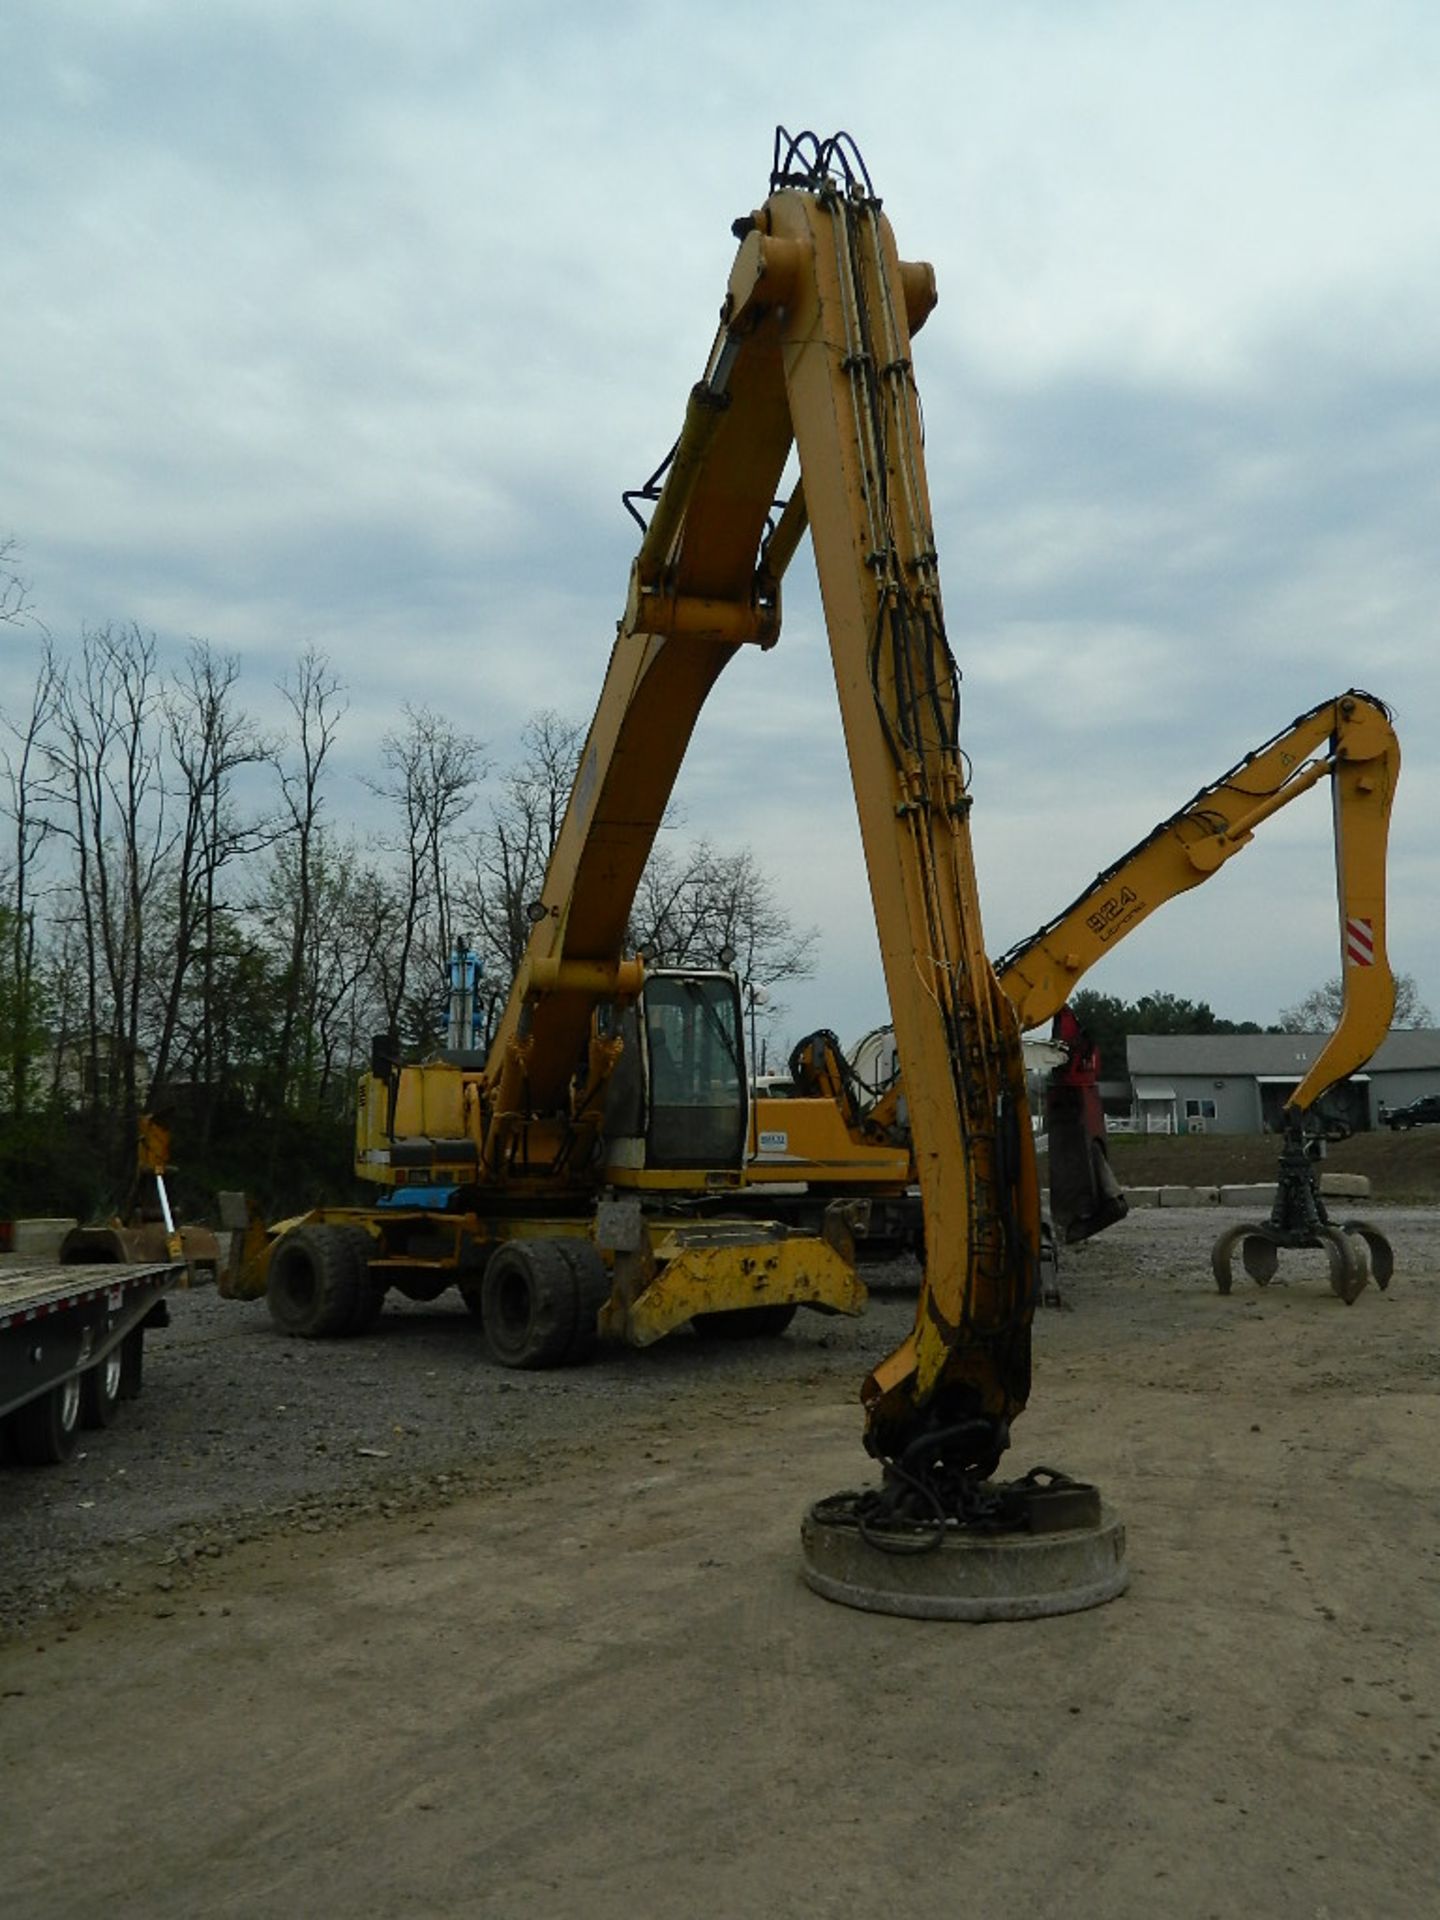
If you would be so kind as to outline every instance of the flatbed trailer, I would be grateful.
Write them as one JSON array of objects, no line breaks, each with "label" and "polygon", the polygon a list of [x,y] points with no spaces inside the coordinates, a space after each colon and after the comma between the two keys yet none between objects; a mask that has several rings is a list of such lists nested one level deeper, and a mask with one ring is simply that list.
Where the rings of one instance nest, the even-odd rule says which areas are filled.
[{"label": "flatbed trailer", "polygon": [[52,1260],[12,1258],[0,1268],[0,1427],[9,1457],[26,1466],[60,1463],[73,1453],[82,1427],[109,1427],[121,1400],[137,1397],[142,1387],[144,1339],[148,1327],[169,1324],[168,1293],[188,1279],[185,1260],[134,1263],[63,1264]]}]

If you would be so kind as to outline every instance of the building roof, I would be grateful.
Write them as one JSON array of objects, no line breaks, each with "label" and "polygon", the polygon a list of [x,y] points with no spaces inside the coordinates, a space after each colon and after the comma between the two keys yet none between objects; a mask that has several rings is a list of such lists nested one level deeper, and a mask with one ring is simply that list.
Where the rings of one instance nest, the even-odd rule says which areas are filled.
[{"label": "building roof", "polygon": [[[1126,1035],[1127,1062],[1132,1077],[1197,1076],[1289,1077],[1306,1073],[1329,1040],[1331,1034],[1263,1033],[1237,1034]],[[1430,1070],[1440,1072],[1440,1029],[1418,1029],[1390,1032],[1367,1064],[1371,1072]]]}]

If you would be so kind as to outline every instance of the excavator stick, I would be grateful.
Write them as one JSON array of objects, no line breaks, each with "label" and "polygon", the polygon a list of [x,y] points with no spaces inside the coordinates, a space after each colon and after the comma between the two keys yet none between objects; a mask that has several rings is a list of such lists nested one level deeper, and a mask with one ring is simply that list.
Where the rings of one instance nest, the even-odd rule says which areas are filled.
[{"label": "excavator stick", "polygon": [[[911,341],[936,303],[933,269],[904,259],[851,140],[780,130],[766,203],[735,226],[740,241],[708,381],[728,392],[730,432],[743,409],[757,422],[775,372],[799,463],[906,1100],[925,1223],[925,1262],[912,1332],[863,1385],[866,1450],[883,1465],[880,1489],[813,1507],[804,1532],[806,1576],[815,1590],[856,1605],[958,1617],[995,1617],[996,1558],[1006,1602],[1037,1613],[1099,1603],[1124,1587],[1123,1528],[1102,1521],[1097,1497],[1070,1486],[1052,1502],[1042,1490],[991,1482],[1030,1390],[1032,1333],[1044,1239],[1019,1020],[986,958],[960,729],[961,675],[946,634]],[[998,1539],[1035,1538],[1043,1526],[1066,1575],[1028,1573]],[[942,1592],[919,1595],[891,1574],[925,1553]],[[796,519],[788,511],[761,573],[779,575]],[[684,567],[688,525],[672,549]]]}]

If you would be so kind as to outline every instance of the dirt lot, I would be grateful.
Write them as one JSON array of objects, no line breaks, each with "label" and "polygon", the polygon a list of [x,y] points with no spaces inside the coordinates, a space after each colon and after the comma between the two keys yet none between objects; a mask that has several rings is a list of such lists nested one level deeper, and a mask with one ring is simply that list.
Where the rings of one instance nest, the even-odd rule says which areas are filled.
[{"label": "dirt lot", "polygon": [[686,1337],[565,1375],[500,1376],[479,1359],[472,1325],[444,1308],[388,1313],[376,1340],[319,1347],[281,1341],[261,1310],[193,1296],[151,1348],[146,1396],[66,1469],[0,1473],[7,1557],[0,1679],[7,1916],[427,1915],[518,1919],[845,1914],[880,1906],[1051,1915],[1384,1916],[1432,1910],[1440,1858],[1440,1509],[1440,1209],[1396,1207],[1383,1214],[1399,1255],[1396,1281],[1347,1309],[1328,1293],[1318,1256],[1289,1256],[1287,1284],[1217,1296],[1205,1268],[1216,1212],[1141,1213],[1068,1261],[1072,1311],[1041,1316],[1035,1400],[1016,1433],[1015,1467],[1043,1460],[1098,1479],[1129,1527],[1132,1590],[1106,1609],[1043,1623],[971,1627],[864,1616],[815,1599],[798,1579],[797,1523],[808,1500],[866,1477],[853,1394],[866,1365],[904,1331],[912,1301],[885,1293],[863,1323],[800,1321],[783,1341],[741,1351]]}]

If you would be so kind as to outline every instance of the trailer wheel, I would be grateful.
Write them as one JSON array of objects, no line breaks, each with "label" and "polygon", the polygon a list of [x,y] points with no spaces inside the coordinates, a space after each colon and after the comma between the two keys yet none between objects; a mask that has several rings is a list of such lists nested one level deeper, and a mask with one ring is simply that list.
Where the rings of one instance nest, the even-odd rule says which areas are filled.
[{"label": "trailer wheel", "polygon": [[346,1230],[320,1223],[296,1228],[282,1237],[271,1256],[266,1296],[273,1320],[284,1333],[304,1338],[335,1337],[349,1331],[354,1321],[360,1285],[356,1252]]},{"label": "trailer wheel", "polygon": [[79,1433],[81,1410],[81,1380],[73,1377],[52,1387],[39,1397],[18,1409],[10,1418],[10,1436],[16,1456],[22,1464],[39,1466],[65,1462],[74,1451]]},{"label": "trailer wheel", "polygon": [[124,1370],[123,1343],[117,1343],[104,1358],[81,1377],[81,1424],[88,1429],[107,1429],[115,1418],[121,1396]]},{"label": "trailer wheel", "polygon": [[574,1331],[565,1357],[568,1362],[578,1364],[588,1359],[597,1347],[599,1335],[598,1318],[611,1293],[611,1280],[599,1251],[589,1239],[565,1238],[553,1242],[569,1265],[576,1289]]},{"label": "trailer wheel", "polygon": [[698,1313],[693,1316],[692,1325],[697,1333],[708,1338],[738,1339],[779,1337],[788,1329],[797,1311],[796,1304],[766,1304],[726,1311]]},{"label": "trailer wheel", "polygon": [[570,1263],[556,1241],[539,1239],[511,1241],[497,1250],[487,1265],[480,1287],[483,1337],[493,1360],[508,1368],[535,1369],[557,1366],[567,1357],[576,1329],[578,1285]]}]

